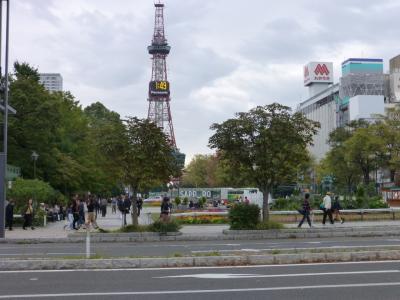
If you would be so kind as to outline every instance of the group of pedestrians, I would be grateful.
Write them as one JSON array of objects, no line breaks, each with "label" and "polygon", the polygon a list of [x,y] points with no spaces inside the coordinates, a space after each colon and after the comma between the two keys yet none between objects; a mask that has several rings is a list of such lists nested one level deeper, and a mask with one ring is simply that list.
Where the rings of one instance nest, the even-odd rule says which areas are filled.
[{"label": "group of pedestrians", "polygon": [[[333,213],[335,214],[335,220],[339,221],[343,224],[345,219],[341,216],[340,211],[342,208],[339,200],[339,196],[335,196],[332,204],[332,193],[328,191],[323,199],[322,203],[320,204],[320,208],[323,212],[322,225],[325,225],[327,217],[328,217],[331,224],[334,224]],[[298,225],[299,229],[301,227],[306,219],[308,224],[312,228],[312,223],[311,219],[312,209],[310,203],[310,194],[306,193],[303,200],[301,209],[299,211],[303,216],[303,217]]]},{"label": "group of pedestrians", "polygon": [[78,230],[83,227],[89,229],[91,226],[96,229],[98,228],[97,221],[96,222],[97,216],[97,212],[98,212],[96,203],[98,203],[97,199],[93,195],[89,195],[86,199],[79,197],[79,195],[75,195],[67,209],[67,214],[68,224],[64,228],[68,228],[72,230]]},{"label": "group of pedestrians", "polygon": [[[27,228],[31,228],[33,231],[35,228],[33,225],[34,212],[33,205],[33,200],[30,198],[22,208],[21,216],[22,216],[24,220],[23,225],[23,229],[27,231]],[[6,205],[5,217],[6,225],[5,223],[6,227],[7,228],[11,231],[13,230],[14,220],[14,210],[15,202],[12,198]]]}]

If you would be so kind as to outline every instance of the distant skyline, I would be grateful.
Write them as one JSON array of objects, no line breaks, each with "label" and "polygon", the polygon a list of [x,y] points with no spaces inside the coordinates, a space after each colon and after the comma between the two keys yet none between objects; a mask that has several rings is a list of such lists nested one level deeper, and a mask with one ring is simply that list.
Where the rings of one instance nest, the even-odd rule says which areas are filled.
[{"label": "distant skyline", "polygon": [[[329,1],[325,0],[272,1],[266,0],[239,1],[219,0],[165,0],[165,24],[168,41],[172,48],[167,61],[171,86],[171,108],[177,144],[181,151],[187,154],[187,164],[194,154],[213,153],[207,146],[211,124],[233,117],[235,112],[246,111],[257,105],[265,105],[276,101],[294,108],[301,101],[307,100],[308,92],[303,85],[303,65],[310,61],[330,61],[334,63],[334,78],[338,82],[341,62],[350,57],[384,58],[385,71],[389,69],[388,60],[400,53],[398,17],[400,1],[344,0]],[[64,90],[70,91],[84,107],[98,100],[124,117],[129,116],[147,117],[148,104],[147,99],[148,84],[151,74],[151,61],[146,49],[152,38],[154,22],[154,0],[12,0],[11,5],[10,63],[16,61],[27,62],[37,68],[42,73],[60,73],[63,77]]]}]

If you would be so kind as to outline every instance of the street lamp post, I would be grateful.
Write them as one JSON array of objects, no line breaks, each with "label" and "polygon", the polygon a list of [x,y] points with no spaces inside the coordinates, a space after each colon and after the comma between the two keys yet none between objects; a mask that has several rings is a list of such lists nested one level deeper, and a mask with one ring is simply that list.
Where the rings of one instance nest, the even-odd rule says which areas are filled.
[{"label": "street lamp post", "polygon": [[34,173],[34,179],[36,179],[36,162],[39,156],[39,154],[38,154],[34,151],[33,150],[31,157],[33,161],[34,165],[34,170],[33,175]]},{"label": "street lamp post", "polygon": [[[2,59],[1,54],[3,47],[3,40],[5,43],[5,56],[4,61],[5,65],[4,72],[4,86],[2,80],[0,83],[1,95],[4,100],[2,104],[3,104],[3,150],[0,154],[0,239],[5,238],[5,211],[6,189],[7,156],[7,148],[8,126],[8,111],[9,107],[8,102],[8,92],[9,88],[8,85],[9,81],[8,68],[9,46],[9,27],[10,5],[10,0],[0,0],[0,77],[3,77],[3,71],[1,65]],[[3,39],[3,2],[6,2],[5,25],[5,39]]]}]

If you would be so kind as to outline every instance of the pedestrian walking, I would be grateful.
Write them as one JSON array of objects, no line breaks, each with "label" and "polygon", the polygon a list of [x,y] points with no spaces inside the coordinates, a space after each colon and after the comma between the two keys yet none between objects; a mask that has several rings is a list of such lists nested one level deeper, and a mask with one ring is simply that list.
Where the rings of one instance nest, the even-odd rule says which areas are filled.
[{"label": "pedestrian walking", "polygon": [[85,213],[87,212],[87,208],[85,208],[86,204],[84,200],[83,200],[79,202],[79,212],[78,210],[79,216],[79,225],[80,227],[85,224]]},{"label": "pedestrian walking", "polygon": [[137,200],[137,214],[139,218],[143,205],[143,201],[141,197],[140,196]]},{"label": "pedestrian walking", "polygon": [[73,228],[74,217],[73,216],[73,206],[72,201],[67,207],[66,212],[67,218],[66,222],[64,226],[64,229],[67,229],[72,230]]},{"label": "pedestrian walking", "polygon": [[23,229],[27,231],[27,227],[31,227],[32,230],[36,229],[32,226],[32,224],[34,215],[33,204],[33,200],[30,198],[27,203],[23,210],[24,218]]},{"label": "pedestrian walking", "polygon": [[6,211],[5,215],[6,219],[6,227],[8,227],[11,232],[13,229],[14,211],[14,200],[11,199],[7,205],[6,207]]},{"label": "pedestrian walking", "polygon": [[99,197],[98,199],[96,199],[95,204],[96,218],[97,216],[101,211],[101,200]]},{"label": "pedestrian walking", "polygon": [[321,207],[323,211],[323,219],[322,224],[325,225],[326,219],[327,215],[328,216],[331,224],[335,224],[334,223],[332,216],[332,201],[330,195],[332,194],[329,192],[327,192],[325,197],[323,199],[322,207]]},{"label": "pedestrian walking", "polygon": [[128,195],[126,196],[125,196],[123,204],[124,210],[124,215],[123,213],[124,220],[123,218],[124,222],[125,227],[127,224],[126,219],[126,215],[129,215],[132,203]]},{"label": "pedestrian walking", "polygon": [[102,217],[105,217],[106,215],[107,209],[107,205],[108,203],[106,198],[102,198],[101,201],[101,207]]},{"label": "pedestrian walking", "polygon": [[80,200],[77,198],[76,197],[73,201],[72,205],[73,219],[73,223],[72,228],[75,230],[79,230],[79,214]]},{"label": "pedestrian walking", "polygon": [[114,197],[113,197],[111,202],[112,214],[116,214],[117,204],[117,199]]},{"label": "pedestrian walking", "polygon": [[94,226],[92,227],[96,229],[98,228],[98,226],[96,221],[95,208],[95,200],[93,197],[89,197],[87,204],[87,210],[86,224],[86,228],[90,230],[90,225]]},{"label": "pedestrian walking", "polygon": [[119,196],[117,202],[117,206],[120,213],[120,219],[123,219],[123,215],[124,209],[123,204],[123,200],[122,196]]},{"label": "pedestrian walking", "polygon": [[170,204],[169,200],[170,201],[169,197],[165,196],[161,204],[161,212],[160,217],[163,222],[167,222],[169,221],[170,209],[171,208]]},{"label": "pedestrian walking", "polygon": [[339,196],[336,195],[334,198],[334,201],[332,205],[332,211],[333,211],[335,216],[334,219],[336,221],[340,221],[342,225],[344,223],[344,219],[345,218],[341,217],[340,211],[342,208],[340,204]]},{"label": "pedestrian walking", "polygon": [[298,225],[298,228],[301,228],[302,225],[306,218],[311,229],[312,225],[310,218],[311,208],[309,201],[310,194],[306,193],[302,204],[302,208],[299,212],[304,216]]},{"label": "pedestrian walking", "polygon": [[66,213],[64,208],[63,204],[60,204],[59,207],[59,212],[61,220],[65,220]]}]

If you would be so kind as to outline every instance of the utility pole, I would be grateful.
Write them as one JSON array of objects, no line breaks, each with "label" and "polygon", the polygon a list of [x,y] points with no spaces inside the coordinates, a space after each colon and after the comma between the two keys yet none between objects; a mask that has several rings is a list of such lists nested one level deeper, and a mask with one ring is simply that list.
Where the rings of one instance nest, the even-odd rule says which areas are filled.
[{"label": "utility pole", "polygon": [[[4,72],[4,81],[2,80],[0,83],[1,97],[3,108],[3,148],[0,154],[0,239],[5,238],[5,211],[6,189],[7,158],[7,148],[8,126],[8,94],[9,90],[8,83],[9,85],[8,69],[9,47],[9,27],[10,5],[10,0],[0,0],[0,75],[1,79],[3,79],[3,74]],[[2,58],[1,54],[4,47],[5,53],[4,62],[5,68],[3,73],[2,65]],[[3,5],[5,1],[6,14],[5,12],[6,19],[3,20]],[[3,22],[5,22],[5,39],[3,39]],[[3,47],[3,41],[5,42]]]}]

